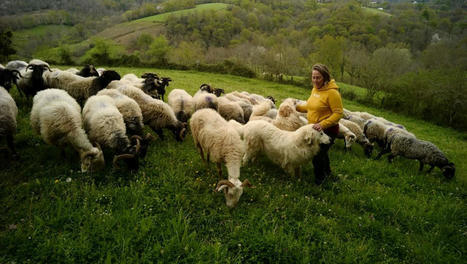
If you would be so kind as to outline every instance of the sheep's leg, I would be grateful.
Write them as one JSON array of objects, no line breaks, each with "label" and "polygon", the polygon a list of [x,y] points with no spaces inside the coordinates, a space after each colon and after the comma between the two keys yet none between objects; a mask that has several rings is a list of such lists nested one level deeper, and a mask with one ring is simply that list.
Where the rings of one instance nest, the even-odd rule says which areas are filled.
[{"label": "sheep's leg", "polygon": [[381,156],[390,152],[390,149],[388,148],[383,148],[377,156],[376,156],[375,160],[379,160],[381,157]]},{"label": "sheep's leg", "polygon": [[427,172],[427,173],[431,173],[431,172],[435,166],[436,165],[430,165],[430,167],[428,171]]},{"label": "sheep's leg", "polygon": [[222,165],[219,161],[217,164],[217,167],[219,179],[222,179]]},{"label": "sheep's leg", "polygon": [[161,140],[164,140],[164,137],[162,129],[159,129],[155,130],[155,131],[157,135],[158,135]]},{"label": "sheep's leg", "polygon": [[203,162],[206,163],[206,161],[204,157],[204,153],[202,148],[198,142],[197,146],[199,150],[200,155]]},{"label": "sheep's leg", "polygon": [[388,162],[390,162],[390,164],[393,160],[395,156],[392,154],[391,153],[388,157]]},{"label": "sheep's leg", "polygon": [[424,163],[420,160],[419,159],[420,167],[419,165],[419,170],[420,172],[423,171]]},{"label": "sheep's leg", "polygon": [[17,158],[17,153],[15,149],[13,137],[12,135],[7,135],[7,139],[6,137],[8,147],[12,152],[13,158]]},{"label": "sheep's leg", "polygon": [[296,167],[295,170],[295,177],[297,178],[301,178],[301,168],[300,167]]}]

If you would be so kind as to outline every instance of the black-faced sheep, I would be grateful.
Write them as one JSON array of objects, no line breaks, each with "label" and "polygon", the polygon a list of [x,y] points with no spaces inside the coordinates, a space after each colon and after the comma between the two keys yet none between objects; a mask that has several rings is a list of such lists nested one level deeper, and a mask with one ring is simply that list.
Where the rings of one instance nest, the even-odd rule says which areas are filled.
[{"label": "black-faced sheep", "polygon": [[190,121],[190,126],[195,146],[197,147],[203,161],[205,161],[205,155],[208,162],[211,161],[217,164],[219,176],[221,178],[222,163],[224,163],[228,172],[228,180],[222,180],[217,183],[216,191],[224,191],[227,207],[235,207],[239,200],[243,192],[243,188],[250,185],[249,180],[240,181],[240,170],[242,163],[242,158],[245,152],[245,147],[236,130],[224,119],[215,111],[211,109],[203,109],[194,113]]},{"label": "black-faced sheep", "polygon": [[85,172],[89,170],[97,170],[104,167],[104,157],[99,145],[93,146],[90,142],[85,132],[82,128],[81,108],[73,98],[65,91],[58,89],[47,89],[37,93],[33,100],[33,105],[30,118],[32,127],[43,139],[46,143],[62,147],[69,144],[79,153],[81,162],[81,171]]},{"label": "black-faced sheep", "polygon": [[130,86],[119,86],[118,90],[127,96],[135,100],[141,108],[143,116],[143,122],[156,132],[161,139],[163,139],[163,133],[162,129],[167,128],[171,130],[178,141],[183,141],[186,131],[186,123],[180,122],[176,117],[174,112],[170,106],[166,103],[160,100],[155,99],[145,93],[141,90],[137,88]]},{"label": "black-faced sheep", "polygon": [[103,89],[96,94],[99,95],[106,95],[112,98],[115,104],[119,111],[122,115],[125,123],[128,135],[137,135],[142,136],[144,124],[143,123],[143,118],[141,109],[137,102],[131,98],[123,94],[115,89]]},{"label": "black-faced sheep", "polygon": [[88,98],[93,95],[97,94],[97,92],[107,87],[108,84],[114,80],[120,80],[120,76],[117,72],[110,70],[104,71],[102,75],[98,77],[86,77],[88,78],[77,76],[78,78],[73,81],[66,83],[61,87],[57,87],[65,90],[80,103],[82,103]]},{"label": "black-faced sheep", "polygon": [[315,130],[311,124],[301,127],[295,131],[289,131],[281,130],[272,124],[262,120],[258,120],[247,123],[243,128],[244,138],[246,149],[243,159],[244,164],[255,157],[262,152],[272,161],[280,166],[289,174],[299,176],[300,174],[300,166],[313,159],[320,149],[320,144],[330,144],[330,138],[324,132]]},{"label": "black-faced sheep", "polygon": [[161,98],[164,102],[164,96],[166,92],[166,87],[168,87],[170,82],[172,81],[172,79],[168,77],[162,77],[161,79],[156,82],[156,88],[157,92],[161,97]]},{"label": "black-faced sheep", "polygon": [[193,97],[184,90],[180,89],[174,89],[169,93],[168,98],[168,103],[172,108],[178,120],[182,122],[187,122],[188,120],[191,116],[194,110],[194,108]]},{"label": "black-faced sheep", "polygon": [[84,77],[94,77],[92,76],[98,77],[99,75],[99,74],[96,69],[92,64],[86,64],[80,71],[76,73],[78,75]]},{"label": "black-faced sheep", "polygon": [[39,91],[43,90],[47,88],[43,79],[42,75],[46,70],[51,71],[49,65],[45,61],[34,59],[29,62],[28,66],[20,71],[21,76],[17,82],[17,88],[28,98],[35,95]]},{"label": "black-faced sheep", "polygon": [[21,77],[22,77],[19,71],[15,70],[11,70],[4,68],[0,68],[0,86],[4,87],[8,92],[11,89],[12,85],[12,84],[16,84],[18,79]]},{"label": "black-faced sheep", "polygon": [[15,157],[17,154],[14,145],[13,135],[16,133],[17,123],[16,119],[18,111],[16,104],[12,97],[4,87],[0,86],[0,138],[6,138],[7,144],[9,148]]}]

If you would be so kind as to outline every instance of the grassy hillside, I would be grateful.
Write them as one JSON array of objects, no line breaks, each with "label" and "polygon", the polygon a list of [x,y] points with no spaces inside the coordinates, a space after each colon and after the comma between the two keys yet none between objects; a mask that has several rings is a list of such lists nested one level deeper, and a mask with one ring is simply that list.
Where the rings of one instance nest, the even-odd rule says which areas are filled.
[{"label": "grassy hillside", "polygon": [[[363,106],[344,99],[344,105],[347,109],[368,111],[404,125],[420,138],[431,141],[441,148],[457,167],[456,177],[450,181],[445,181],[437,167],[431,174],[419,173],[417,161],[395,158],[393,165],[384,160],[366,159],[360,146],[354,146],[352,152],[344,153],[343,141],[337,141],[330,151],[331,165],[336,178],[316,187],[311,162],[303,166],[301,178],[290,177],[264,157],[241,168],[241,179],[249,179],[257,188],[246,189],[236,209],[227,209],[223,194],[212,192],[218,180],[215,164],[203,165],[189,133],[183,143],[176,142],[167,130],[165,141],[157,140],[151,145],[146,159],[137,173],[111,169],[110,161],[104,171],[91,174],[79,173],[79,156],[69,147],[63,157],[58,148],[47,145],[31,129],[29,122],[30,103],[19,97],[14,88],[13,95],[20,109],[18,117],[18,132],[15,138],[20,160],[14,161],[2,150],[0,159],[0,262],[62,263],[67,262],[84,263],[121,262],[138,263],[161,262],[192,263],[196,262],[265,263],[463,263],[467,249],[467,231],[466,180],[467,138],[461,133],[422,121]],[[281,101],[288,97],[307,98],[309,91],[298,87],[232,76],[204,73],[151,69],[116,68],[121,74],[155,72],[162,76],[169,76],[174,80],[168,89],[181,88],[193,94],[203,82],[228,91],[236,90],[274,96]]]},{"label": "grassy hillside", "polygon": [[195,8],[170,12],[165,13],[153,16],[146,17],[132,21],[129,23],[150,22],[165,22],[165,21],[169,16],[174,15],[179,16],[183,15],[187,15],[194,12],[199,12],[207,10],[215,10],[213,11],[225,9],[229,6],[228,4],[220,3],[209,3],[207,4],[200,4],[195,7]]}]

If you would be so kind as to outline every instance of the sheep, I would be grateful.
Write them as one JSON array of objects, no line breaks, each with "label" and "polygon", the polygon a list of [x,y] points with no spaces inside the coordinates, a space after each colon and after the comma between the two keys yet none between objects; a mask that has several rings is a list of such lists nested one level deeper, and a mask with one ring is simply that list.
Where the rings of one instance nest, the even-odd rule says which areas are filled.
[{"label": "sheep", "polygon": [[215,95],[202,90],[198,90],[193,97],[194,106],[194,110],[196,111],[200,109],[207,108],[211,108],[215,110],[219,109],[218,108],[218,99]]},{"label": "sheep", "polygon": [[[20,69],[21,77],[17,83],[17,87],[20,92],[24,94],[28,98],[35,95],[39,91],[43,90],[47,88],[44,81],[42,77],[44,71],[47,70],[51,71],[49,64],[41,60],[34,59],[29,62],[26,68]],[[29,71],[30,68],[33,71]]]},{"label": "sheep", "polygon": [[352,145],[356,140],[356,135],[351,131],[344,125],[340,123],[339,124],[339,128],[337,136],[337,138],[343,138],[345,143],[345,149],[346,151],[350,149]]},{"label": "sheep", "polygon": [[105,70],[106,72],[106,69],[101,67],[102,68],[97,68],[96,70],[98,73],[100,77],[102,75]]},{"label": "sheep", "polygon": [[12,85],[12,84],[16,84],[18,79],[22,76],[18,70],[12,70],[4,68],[0,68],[0,85],[8,91],[11,89]]},{"label": "sheep", "polygon": [[213,92],[213,94],[214,94],[218,97],[219,97],[223,94],[225,94],[225,93],[224,89],[220,88],[215,88]]},{"label": "sheep", "polygon": [[272,124],[262,120],[257,120],[246,124],[243,128],[244,138],[246,149],[243,159],[243,163],[245,164],[260,152],[265,153],[268,158],[283,168],[290,175],[300,176],[300,166],[313,158],[318,152],[320,148],[320,144],[330,144],[330,138],[322,131],[318,131],[314,129],[312,124],[305,125],[294,131],[289,131],[281,130]]},{"label": "sheep", "polygon": [[385,154],[390,152],[390,144],[389,139],[395,136],[396,135],[402,135],[415,138],[415,135],[403,129],[396,127],[391,126],[387,126],[384,132],[384,146],[380,152],[375,159],[380,159],[381,156]]},{"label": "sheep", "polygon": [[376,116],[373,115],[366,112],[352,112],[353,116],[354,115],[360,116],[359,117],[364,119],[367,120],[375,118]]},{"label": "sheep", "polygon": [[162,96],[161,97],[161,100],[164,101],[164,96],[166,92],[166,88],[172,80],[171,78],[167,77],[162,77],[161,79],[156,82],[156,88],[158,95]]},{"label": "sheep", "polygon": [[105,166],[104,156],[98,143],[95,148],[90,142],[85,132],[82,128],[81,108],[73,98],[65,91],[58,89],[47,89],[37,93],[33,99],[33,104],[30,117],[32,127],[43,139],[46,143],[62,147],[68,143],[79,153],[81,162],[81,171],[86,172],[89,170],[97,170]]},{"label": "sheep", "polygon": [[243,111],[244,117],[244,119],[245,123],[249,121],[251,115],[253,110],[253,106],[251,104],[243,102],[244,101],[238,101],[237,104],[239,104]]},{"label": "sheep", "polygon": [[194,108],[193,97],[184,90],[180,89],[174,89],[169,93],[168,98],[168,103],[172,108],[178,120],[182,122],[187,122],[188,120],[191,116],[193,112]]},{"label": "sheep", "polygon": [[63,71],[55,68],[51,70],[53,71],[45,71],[42,75],[42,77],[44,81],[45,86],[49,88],[58,88],[63,89],[67,84],[78,80],[82,80],[84,78],[82,77],[77,75],[70,69]]},{"label": "sheep", "polygon": [[268,122],[272,122],[273,119],[271,117],[265,116],[267,112],[271,109],[270,106],[271,105],[267,102],[261,102],[260,104],[253,106],[253,109],[249,119],[250,121],[257,120],[263,120]]},{"label": "sheep", "polygon": [[356,142],[362,146],[364,151],[364,154],[368,157],[370,157],[373,150],[373,145],[368,139],[363,132],[359,125],[351,121],[344,119],[340,119],[339,121],[339,125],[342,125],[349,129],[349,130],[355,134],[356,138]]},{"label": "sheep", "polygon": [[117,88],[117,90],[136,101],[140,107],[142,112],[143,118],[143,122],[156,132],[161,139],[163,139],[163,133],[162,129],[166,128],[170,129],[173,133],[177,141],[183,141],[185,135],[186,129],[186,123],[178,121],[176,117],[174,112],[170,106],[166,103],[159,100],[153,98],[145,93],[141,90],[137,88],[130,86],[121,86]]},{"label": "sheep", "polygon": [[66,91],[80,103],[83,103],[86,99],[95,94],[99,91],[107,87],[110,82],[114,80],[120,80],[120,76],[117,72],[110,70],[103,72],[102,76],[96,77],[79,77],[73,81],[64,84],[64,86],[58,87]]},{"label": "sheep", "polygon": [[65,70],[64,71],[77,75],[79,75],[77,74],[81,71],[74,67],[71,68],[69,68]]},{"label": "sheep", "polygon": [[221,164],[224,162],[228,172],[228,180],[222,180],[217,183],[216,191],[224,191],[227,207],[235,207],[239,200],[243,192],[243,188],[251,185],[248,180],[240,181],[240,170],[242,163],[242,158],[245,152],[245,147],[236,130],[229,125],[227,121],[220,116],[217,112],[211,109],[202,109],[194,113],[190,121],[190,126],[195,146],[197,147],[203,161],[205,161],[205,153],[208,162],[211,161],[217,164],[219,176],[221,179],[222,171]]},{"label": "sheep", "polygon": [[224,97],[219,97],[218,100],[218,111],[221,116],[227,120],[227,121],[232,119],[240,123],[245,123],[243,110],[240,105],[235,102],[233,102]]},{"label": "sheep", "polygon": [[96,77],[100,76],[95,67],[91,64],[86,64],[81,70],[76,73],[78,75],[84,77],[91,77],[95,76]]},{"label": "sheep", "polygon": [[385,130],[386,130],[388,126],[387,126],[380,121],[375,119],[370,119],[365,122],[363,131],[365,135],[371,143],[376,142],[380,148],[384,148],[386,143],[385,136]]},{"label": "sheep", "polygon": [[0,137],[6,137],[7,145],[16,159],[17,155],[14,145],[14,140],[13,136],[16,132],[17,126],[16,116],[17,118],[18,109],[16,104],[14,100],[8,92],[4,87],[0,86]]},{"label": "sheep", "polygon": [[128,166],[132,169],[137,169],[138,163],[138,155],[135,153],[139,152],[140,147],[133,148],[126,134],[126,129],[123,117],[116,106],[114,100],[110,96],[104,95],[94,95],[87,100],[83,108],[83,119],[84,127],[89,136],[90,140],[98,143],[105,148],[112,150],[115,154],[113,164],[116,165],[118,160],[124,159],[128,162]]},{"label": "sheep", "polygon": [[455,172],[455,164],[449,161],[443,152],[431,142],[421,140],[406,134],[407,133],[397,133],[387,140],[390,147],[390,154],[387,161],[391,162],[393,158],[399,155],[409,159],[417,159],[420,164],[419,171],[423,171],[424,164],[428,164],[431,166],[427,173],[430,173],[435,166],[441,169],[444,176],[448,179],[454,178]]},{"label": "sheep", "polygon": [[[122,77],[121,82],[125,84],[126,85],[130,85],[137,88],[142,90],[147,94],[156,99],[162,99],[157,89],[158,89],[159,85],[157,82],[159,81],[159,77],[154,73],[146,73],[141,76],[143,78],[138,78],[135,74],[131,73],[127,74]],[[111,88],[117,88],[115,87],[108,87]],[[111,83],[111,85],[115,85],[113,84]]]},{"label": "sheep", "polygon": [[345,115],[343,119],[345,119],[355,123],[363,130],[365,125],[366,120],[356,115],[350,114],[349,115]]},{"label": "sheep", "polygon": [[29,64],[24,61],[18,60],[13,60],[15,61],[10,61],[5,65],[5,69],[14,70],[20,71],[26,68],[28,65]]},{"label": "sheep", "polygon": [[138,135],[142,136],[143,132],[143,126],[144,128],[142,112],[140,107],[135,100],[132,99],[115,89],[103,89],[96,94],[99,95],[106,95],[112,98],[115,104],[119,111],[122,115],[124,120],[128,135]]}]

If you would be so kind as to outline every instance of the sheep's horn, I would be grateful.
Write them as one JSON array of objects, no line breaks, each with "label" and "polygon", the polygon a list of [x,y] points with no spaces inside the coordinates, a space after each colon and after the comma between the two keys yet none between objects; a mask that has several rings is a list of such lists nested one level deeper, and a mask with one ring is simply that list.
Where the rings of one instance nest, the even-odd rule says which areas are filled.
[{"label": "sheep's horn", "polygon": [[231,182],[228,180],[222,180],[220,181],[219,181],[216,187],[216,191],[219,191],[219,188],[223,185],[227,185],[227,186],[232,188],[236,186]]},{"label": "sheep's horn", "polygon": [[42,66],[45,68],[47,68],[51,73],[52,71],[49,66],[45,65]]},{"label": "sheep's horn", "polygon": [[152,134],[149,133],[148,132],[144,138],[144,140],[148,141],[152,141],[156,139],[155,138]]},{"label": "sheep's horn", "polygon": [[186,130],[186,128],[182,128],[179,134],[180,139],[184,140],[183,139],[183,136]]},{"label": "sheep's horn", "polygon": [[95,146],[101,151],[102,151],[102,149],[99,143],[97,142],[95,142]]},{"label": "sheep's horn", "polygon": [[31,64],[30,64],[26,67],[26,71],[34,66]]},{"label": "sheep's horn", "polygon": [[142,141],[141,137],[137,136],[139,137],[135,137],[136,143],[135,153],[139,153],[141,149],[141,139]]},{"label": "sheep's horn", "polygon": [[118,161],[122,159],[131,159],[135,158],[135,155],[133,154],[120,154],[122,155],[114,156],[113,162],[113,166],[116,168],[120,168],[119,167],[117,164]]},{"label": "sheep's horn", "polygon": [[254,188],[254,186],[250,183],[248,179],[245,179],[242,183],[242,185],[240,186],[245,187],[249,187]]},{"label": "sheep's horn", "polygon": [[11,70],[11,72],[16,73],[17,73],[19,77],[23,77],[18,70]]}]

